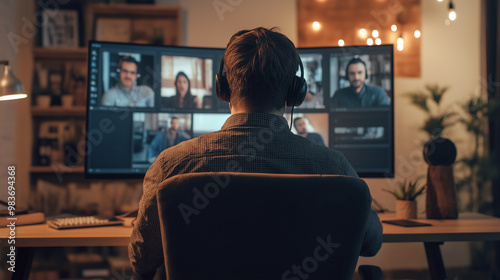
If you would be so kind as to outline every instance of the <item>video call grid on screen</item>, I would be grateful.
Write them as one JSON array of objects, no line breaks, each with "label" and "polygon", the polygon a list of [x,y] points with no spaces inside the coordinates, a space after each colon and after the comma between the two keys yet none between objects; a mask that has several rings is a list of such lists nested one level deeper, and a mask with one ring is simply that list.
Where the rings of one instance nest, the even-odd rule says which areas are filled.
[{"label": "video call grid on screen", "polygon": [[[88,178],[129,177],[142,177],[161,149],[221,128],[229,115],[228,104],[217,99],[215,91],[215,78],[224,49],[142,45],[100,42],[91,42],[89,46],[89,63],[87,129],[89,135],[86,150],[85,173]],[[393,45],[378,46],[309,48],[298,49],[304,68],[304,77],[308,83],[308,92],[304,104],[294,109],[294,120],[291,120],[288,107],[284,116],[292,127],[292,133],[307,132],[307,138],[316,143],[342,151],[361,177],[392,177],[394,169],[393,96]],[[332,100],[338,90],[349,87],[351,82],[346,72],[347,63],[354,57],[361,59],[366,66],[367,74],[364,78],[364,83],[386,94],[385,104],[360,107],[334,106]],[[127,101],[118,93],[127,86],[132,86],[132,93]],[[174,125],[180,133],[176,141],[166,132]],[[176,95],[185,95],[184,102],[180,102]]]}]

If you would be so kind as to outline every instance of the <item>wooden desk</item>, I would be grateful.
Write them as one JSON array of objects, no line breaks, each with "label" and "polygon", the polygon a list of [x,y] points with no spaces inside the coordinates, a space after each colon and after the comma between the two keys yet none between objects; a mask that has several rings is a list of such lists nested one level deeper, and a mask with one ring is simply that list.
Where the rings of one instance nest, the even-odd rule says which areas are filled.
[{"label": "wooden desk", "polygon": [[[485,215],[474,213],[465,213],[460,215],[458,220],[430,220],[422,219],[417,221],[433,224],[429,227],[402,227],[383,223],[384,230],[383,237],[383,242],[424,242],[430,272],[432,279],[446,279],[446,275],[439,246],[444,242],[453,241],[489,241],[500,240],[500,219]],[[17,226],[16,231],[16,246],[18,250],[16,258],[16,268],[23,273],[13,275],[13,279],[27,279],[35,247],[66,247],[89,246],[127,246],[133,228],[120,226],[88,228],[71,230],[57,230],[50,228],[45,224],[28,226]],[[7,242],[10,230],[6,228],[0,228],[0,246],[10,246]],[[394,214],[379,214],[381,220],[395,219]],[[20,269],[24,266],[24,271]]]},{"label": "wooden desk", "polygon": [[[383,223],[383,242],[423,242],[425,248],[430,275],[432,280],[438,280],[447,279],[446,272],[439,246],[445,242],[454,241],[493,241],[500,240],[500,219],[486,215],[475,213],[461,213],[458,220],[435,220],[419,219],[418,222],[429,223],[433,226],[413,227],[404,227]],[[395,214],[379,214],[380,221],[395,219]]]}]

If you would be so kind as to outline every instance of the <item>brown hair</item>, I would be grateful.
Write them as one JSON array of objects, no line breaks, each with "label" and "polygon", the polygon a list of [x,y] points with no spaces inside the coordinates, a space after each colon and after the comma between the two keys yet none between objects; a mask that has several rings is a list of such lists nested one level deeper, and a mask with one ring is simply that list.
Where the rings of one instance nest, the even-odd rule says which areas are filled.
[{"label": "brown hair", "polygon": [[250,30],[242,30],[232,36],[227,46],[224,58],[224,63],[226,70],[231,96],[230,101],[234,104],[243,104],[257,111],[268,111],[274,109],[282,109],[285,105],[285,101],[294,77],[298,69],[299,62],[299,58],[294,45],[288,37],[276,31],[276,28],[268,29],[261,27]]}]

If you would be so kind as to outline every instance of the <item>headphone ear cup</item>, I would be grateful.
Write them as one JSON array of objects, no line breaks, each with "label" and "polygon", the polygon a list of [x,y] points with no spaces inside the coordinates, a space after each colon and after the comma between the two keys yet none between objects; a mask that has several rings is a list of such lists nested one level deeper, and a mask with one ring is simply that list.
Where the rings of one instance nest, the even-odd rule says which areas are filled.
[{"label": "headphone ear cup", "polygon": [[307,91],[307,83],[305,79],[301,77],[295,76],[291,84],[286,100],[286,106],[290,107],[294,107],[300,106],[303,102],[305,98]]},{"label": "headphone ear cup", "polygon": [[226,73],[220,73],[216,74],[216,90],[217,96],[221,101],[230,102],[230,94],[229,85],[226,77]]}]

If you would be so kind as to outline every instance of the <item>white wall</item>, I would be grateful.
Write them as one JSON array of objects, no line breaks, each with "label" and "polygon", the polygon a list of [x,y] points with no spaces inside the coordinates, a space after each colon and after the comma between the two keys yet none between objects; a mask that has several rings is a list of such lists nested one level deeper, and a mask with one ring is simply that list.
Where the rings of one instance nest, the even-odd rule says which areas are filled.
[{"label": "white wall", "polygon": [[202,1],[192,0],[156,0],[157,4],[178,5],[182,6],[184,19],[183,24],[183,45],[190,46],[213,47],[220,47],[225,48],[228,41],[231,36],[238,31],[244,29],[250,29],[261,26],[269,28],[276,26],[294,42],[296,42],[297,29],[296,14],[296,5],[294,0],[275,0],[271,1],[257,0],[206,0]]}]

